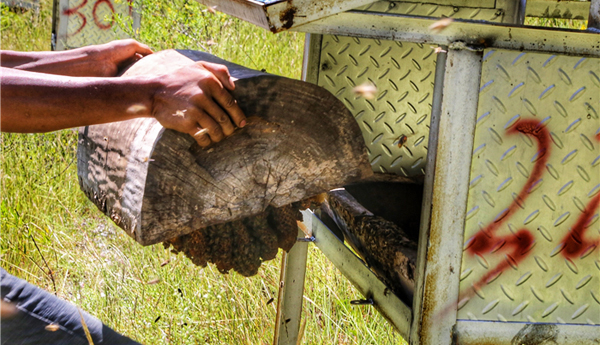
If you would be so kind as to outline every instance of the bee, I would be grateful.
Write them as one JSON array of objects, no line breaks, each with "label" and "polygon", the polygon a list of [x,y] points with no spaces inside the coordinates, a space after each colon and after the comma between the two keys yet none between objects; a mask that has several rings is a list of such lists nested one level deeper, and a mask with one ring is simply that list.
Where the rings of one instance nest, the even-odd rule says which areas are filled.
[{"label": "bee", "polygon": [[45,326],[45,330],[52,332],[58,331],[59,329],[59,325],[52,323]]},{"label": "bee", "polygon": [[442,47],[436,46],[438,47],[434,46],[430,46],[434,51],[435,54],[443,53],[447,53],[447,51],[442,49]]},{"label": "bee", "polygon": [[366,99],[371,99],[375,98],[375,95],[377,91],[377,87],[371,83],[367,82],[364,83],[353,88],[353,93],[357,96],[361,96],[365,98]]},{"label": "bee", "polygon": [[148,285],[153,285],[158,283],[162,280],[159,278],[155,278],[151,280],[146,283]]},{"label": "bee", "polygon": [[398,138],[397,139],[398,147],[400,148],[407,142],[408,138],[406,135],[402,135]]},{"label": "bee", "polygon": [[429,29],[432,33],[436,33],[436,34],[441,32],[449,26],[453,22],[453,18],[442,18],[431,25],[430,24]]}]

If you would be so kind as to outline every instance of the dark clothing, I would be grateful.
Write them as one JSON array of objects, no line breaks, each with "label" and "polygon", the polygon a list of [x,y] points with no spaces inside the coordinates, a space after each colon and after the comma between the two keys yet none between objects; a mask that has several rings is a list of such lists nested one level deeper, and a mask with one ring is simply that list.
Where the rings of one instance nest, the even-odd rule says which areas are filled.
[{"label": "dark clothing", "polygon": [[[117,333],[105,325],[99,320],[83,311],[79,312],[78,308],[72,304],[7,273],[4,269],[0,268],[1,297],[3,301],[14,304],[18,311],[15,315],[0,320],[0,344],[15,345],[89,345],[81,320],[82,315],[95,345],[106,344],[125,345],[140,345],[136,342]],[[52,324],[59,326],[50,328],[58,328],[54,331],[47,330],[46,326]]]}]

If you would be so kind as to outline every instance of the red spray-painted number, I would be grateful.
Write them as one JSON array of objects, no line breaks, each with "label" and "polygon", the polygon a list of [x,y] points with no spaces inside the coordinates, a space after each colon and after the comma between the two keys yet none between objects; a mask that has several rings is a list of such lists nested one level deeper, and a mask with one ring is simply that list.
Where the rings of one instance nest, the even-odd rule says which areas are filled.
[{"label": "red spray-painted number", "polygon": [[100,0],[96,1],[93,7],[92,13],[94,21],[95,24],[102,30],[106,30],[111,28],[112,26],[112,21],[107,24],[102,23],[101,19],[98,18],[97,13],[98,8],[100,4],[105,3],[109,8],[111,12],[111,13],[115,13],[114,8],[110,0]]},{"label": "red spray-painted number", "polygon": [[[102,18],[99,18],[98,13],[99,8],[101,4],[105,4],[109,9],[111,13],[115,13],[115,10],[111,0],[96,0],[93,5],[92,10],[92,18],[95,25],[101,30],[109,30],[112,26],[112,22],[106,23],[108,24],[103,23]],[[81,11],[83,7],[87,5],[88,0],[83,0],[82,3],[75,7],[63,10],[63,15],[68,16],[74,15],[78,16],[81,20],[81,25],[72,33],[68,36],[73,36],[78,34],[86,27],[87,23],[87,19],[85,15]],[[133,0],[127,0],[129,7],[129,15],[133,15],[131,4]]]},{"label": "red spray-painted number", "polygon": [[83,13],[82,13],[78,11],[82,8],[87,4],[87,0],[83,0],[81,4],[73,8],[68,8],[63,11],[63,15],[67,16],[76,15],[81,19],[81,23],[77,30],[69,35],[70,36],[80,33],[87,24],[87,19]]},{"label": "red spray-painted number", "polygon": [[[490,253],[500,253],[505,252],[505,259],[478,280],[473,286],[476,290],[492,278],[496,277],[510,266],[515,267],[527,257],[534,243],[534,237],[528,230],[523,228],[513,234],[505,236],[499,236],[494,233],[513,216],[517,208],[521,206],[531,193],[533,187],[540,183],[550,152],[550,138],[548,130],[539,122],[535,120],[521,120],[506,133],[511,134],[518,132],[534,137],[537,142],[538,150],[534,167],[530,176],[520,192],[508,208],[499,214],[494,221],[474,235],[468,242],[466,252],[470,255],[482,255]],[[589,228],[589,224],[599,204],[600,198],[600,192],[591,201],[567,234],[560,243],[562,247],[562,255],[566,258],[572,258],[592,251],[598,244],[600,239],[592,240],[584,237],[585,231]],[[462,298],[471,297],[472,293],[463,294]],[[600,142],[600,133],[595,138]]]},{"label": "red spray-painted number", "polygon": [[547,128],[536,120],[522,120],[506,132],[510,134],[521,133],[536,138],[538,149],[536,159],[533,170],[521,191],[507,209],[500,213],[493,222],[481,230],[469,240],[468,254],[481,256],[490,252],[496,253],[507,252],[505,259],[481,278],[474,286],[479,287],[490,278],[496,276],[510,266],[516,266],[526,257],[534,241],[533,235],[526,229],[521,229],[512,235],[502,236],[496,235],[496,231],[512,217],[517,209],[522,205],[529,196],[533,187],[539,183],[550,154],[550,136]]},{"label": "red spray-painted number", "polygon": [[[595,210],[598,209],[600,201],[600,192],[597,192],[596,196],[591,200],[568,233],[561,242],[563,249],[561,253],[565,258],[571,259],[582,255],[586,253],[590,253],[600,242],[600,238],[593,240],[585,237],[585,233],[589,228],[591,224],[590,223],[593,219]],[[600,142],[600,132],[595,137],[596,141]]]}]

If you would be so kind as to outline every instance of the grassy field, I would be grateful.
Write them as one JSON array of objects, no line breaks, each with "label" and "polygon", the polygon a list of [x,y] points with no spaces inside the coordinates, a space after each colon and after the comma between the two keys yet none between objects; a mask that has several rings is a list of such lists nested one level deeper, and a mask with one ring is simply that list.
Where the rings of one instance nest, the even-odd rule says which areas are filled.
[{"label": "grassy field", "polygon": [[[117,228],[87,200],[78,187],[75,157],[77,134],[70,130],[38,135],[1,134],[1,218],[0,265],[11,273],[60,296],[96,316],[115,329],[145,344],[268,344],[272,342],[276,303],[267,303],[276,296],[280,257],[264,264],[256,277],[245,278],[235,273],[221,275],[214,267],[198,268],[183,256],[175,256],[161,246],[142,247]],[[205,49],[214,54],[249,67],[295,78],[300,77],[303,35],[290,33],[276,35],[222,14],[212,14],[195,1],[145,1],[143,26],[136,37],[156,50],[171,48]],[[349,301],[362,297],[337,271],[314,246],[310,250],[303,315],[307,320],[303,344],[398,344],[404,341],[372,308],[350,306]],[[32,13],[15,14],[2,7],[1,27],[2,49],[25,50],[48,50],[50,46],[51,24],[51,0],[42,0],[39,16]]]},{"label": "grassy field", "polygon": [[[175,256],[161,246],[142,247],[118,229],[91,204],[80,191],[77,182],[75,157],[77,136],[74,130],[37,135],[1,134],[1,214],[0,265],[11,273],[74,303],[119,331],[145,344],[268,344],[272,342],[276,303],[268,303],[276,295],[279,272],[279,258],[264,264],[256,277],[244,278],[236,274],[222,275],[213,267],[199,268],[182,256]],[[143,24],[140,31],[131,34],[154,49],[181,48],[200,49],[249,67],[295,78],[300,76],[303,36],[295,33],[273,34],[223,14],[212,14],[194,1],[146,1],[142,3]],[[362,297],[314,247],[310,247],[303,316],[307,320],[303,344],[397,344],[405,342],[371,307],[352,307],[348,301]],[[51,24],[51,0],[42,0],[39,14],[32,13],[16,14],[2,7],[1,26],[2,49],[27,50],[48,50],[50,46]],[[580,29],[582,21],[549,21],[530,19],[529,24],[562,26]]]}]

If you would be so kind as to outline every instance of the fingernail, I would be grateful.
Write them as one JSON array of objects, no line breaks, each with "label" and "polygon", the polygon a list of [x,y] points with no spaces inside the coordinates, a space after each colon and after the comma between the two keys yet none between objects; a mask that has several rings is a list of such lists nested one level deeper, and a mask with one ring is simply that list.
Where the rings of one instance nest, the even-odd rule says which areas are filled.
[{"label": "fingernail", "polygon": [[242,120],[239,125],[240,128],[242,128],[246,126],[246,120]]},{"label": "fingernail", "polygon": [[235,87],[233,78],[231,76],[229,79],[229,83],[232,89]]}]

